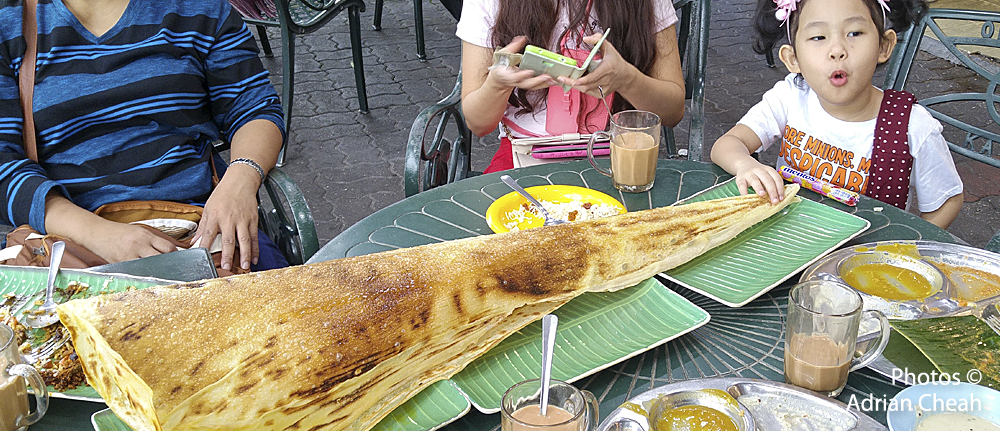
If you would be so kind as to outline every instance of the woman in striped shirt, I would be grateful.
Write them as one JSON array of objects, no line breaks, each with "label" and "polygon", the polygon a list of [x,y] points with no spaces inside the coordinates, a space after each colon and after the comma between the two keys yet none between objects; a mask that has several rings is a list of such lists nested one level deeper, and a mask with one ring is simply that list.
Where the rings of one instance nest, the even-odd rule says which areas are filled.
[{"label": "woman in striped shirt", "polygon": [[[38,35],[33,110],[38,140],[39,164],[29,161],[22,146],[23,117],[19,100],[17,75],[26,47],[22,34],[22,0],[0,0],[0,141],[0,190],[4,194],[0,212],[3,222],[14,225],[29,224],[37,231],[69,237],[112,263],[172,251],[173,245],[140,227],[112,222],[91,213],[103,204],[131,200],[165,200],[205,205],[198,235],[210,239],[221,233],[224,262],[230,262],[237,244],[243,269],[258,261],[256,193],[265,172],[274,166],[284,136],[279,100],[258,57],[256,44],[246,26],[225,0],[41,0],[37,7]],[[254,161],[231,165],[214,190],[212,186],[212,142],[222,138],[231,142],[231,158]]]}]

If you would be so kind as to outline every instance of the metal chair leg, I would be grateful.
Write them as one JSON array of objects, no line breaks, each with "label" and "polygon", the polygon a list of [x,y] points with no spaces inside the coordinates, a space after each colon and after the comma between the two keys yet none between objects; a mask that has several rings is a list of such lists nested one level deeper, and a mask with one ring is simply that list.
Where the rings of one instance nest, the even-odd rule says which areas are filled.
[{"label": "metal chair leg", "polygon": [[362,46],[360,30],[360,12],[358,6],[352,6],[348,8],[348,16],[350,31],[354,70],[360,110],[361,114],[368,114],[369,110],[366,89],[362,55]]},{"label": "metal chair leg", "polygon": [[424,24],[422,8],[422,0],[413,0],[415,28],[417,48],[417,57],[421,60],[426,60],[425,43]]},{"label": "metal chair leg", "polygon": [[294,81],[295,36],[286,24],[280,27],[283,51],[282,72],[282,104],[286,137],[281,149],[276,163],[279,167],[284,166],[288,144],[288,135],[291,129],[290,124],[292,116]]},{"label": "metal chair leg", "polygon": [[273,52],[267,36],[266,30],[265,26],[261,25],[256,25],[257,32],[259,41],[263,52],[266,57],[273,57]]},{"label": "metal chair leg", "polygon": [[382,29],[381,23],[384,3],[384,0],[375,0],[375,6],[373,22],[373,30],[378,31]]}]

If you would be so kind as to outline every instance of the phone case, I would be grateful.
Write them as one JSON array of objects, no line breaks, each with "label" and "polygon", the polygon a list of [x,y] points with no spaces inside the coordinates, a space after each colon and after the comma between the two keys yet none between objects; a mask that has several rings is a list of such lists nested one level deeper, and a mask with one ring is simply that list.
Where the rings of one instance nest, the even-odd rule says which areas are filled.
[{"label": "phone case", "polygon": [[[610,30],[605,30],[604,34],[592,49],[583,64],[578,67],[575,60],[547,50],[529,44],[525,49],[524,54],[518,67],[522,69],[529,69],[535,71],[536,75],[544,73],[556,77],[566,76],[575,79],[580,77],[587,71],[595,55],[599,52],[599,48],[610,33]],[[564,91],[569,91],[569,86],[563,86]]]},{"label": "phone case", "polygon": [[[537,159],[566,158],[577,157],[587,157],[587,151],[586,144],[583,145],[553,146],[545,146],[538,150],[534,149],[531,152],[531,156]],[[605,156],[610,154],[610,147],[607,145],[595,145],[592,153],[596,156]]]}]

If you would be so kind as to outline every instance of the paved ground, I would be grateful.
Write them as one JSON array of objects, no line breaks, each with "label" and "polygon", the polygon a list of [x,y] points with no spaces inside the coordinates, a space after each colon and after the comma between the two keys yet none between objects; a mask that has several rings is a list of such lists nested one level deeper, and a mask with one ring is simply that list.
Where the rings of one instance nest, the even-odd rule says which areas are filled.
[{"label": "paved ground", "polygon": [[[382,31],[371,31],[372,6],[362,15],[364,58],[371,110],[367,115],[359,114],[351,66],[346,17],[337,17],[317,33],[300,36],[296,60],[297,74],[296,95],[288,161],[284,168],[304,191],[312,209],[322,244],[331,239],[346,228],[375,211],[403,198],[402,177],[405,141],[413,119],[422,108],[432,104],[450,92],[459,68],[460,43],[454,35],[455,21],[437,1],[424,2],[428,60],[421,61],[416,58],[411,4],[409,0],[386,0]],[[713,8],[706,96],[706,145],[729,129],[760,96],[786,73],[783,68],[768,68],[763,59],[750,51],[748,40],[752,0],[723,0],[713,2]],[[961,214],[949,231],[976,247],[984,245],[1000,226],[1000,170],[966,160],[957,162],[966,185],[966,201]],[[944,86],[984,88],[971,72],[930,54],[921,53],[908,89],[916,93]],[[489,136],[480,140],[474,150],[474,168],[482,170],[495,149],[496,138]],[[280,85],[280,62],[278,58],[264,59],[276,85]],[[678,133],[680,147],[686,147],[686,126],[683,122]],[[935,7],[956,0],[938,0]],[[277,40],[277,32],[270,30],[271,40]],[[765,155],[765,160],[773,161],[775,154]]]}]

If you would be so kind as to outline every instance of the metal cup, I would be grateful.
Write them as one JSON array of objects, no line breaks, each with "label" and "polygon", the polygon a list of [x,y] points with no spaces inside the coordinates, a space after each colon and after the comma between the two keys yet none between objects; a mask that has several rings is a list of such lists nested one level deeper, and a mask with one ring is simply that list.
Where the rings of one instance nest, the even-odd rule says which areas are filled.
[{"label": "metal cup", "polygon": [[[47,389],[40,374],[32,366],[23,363],[23,359],[19,353],[13,330],[7,325],[0,323],[0,431],[20,431],[40,420],[47,410],[49,397]],[[33,390],[36,401],[36,410],[32,413],[29,408],[26,380]]]},{"label": "metal cup", "polygon": [[[789,295],[784,362],[785,382],[834,397],[838,395],[846,385],[849,372],[867,365],[882,353],[889,340],[890,327],[884,314],[876,310],[862,311],[863,301],[857,291],[839,282],[827,280],[814,280],[798,284],[791,289]],[[873,314],[880,322],[879,340],[869,350],[856,359],[855,353],[861,319],[863,314]]]}]

